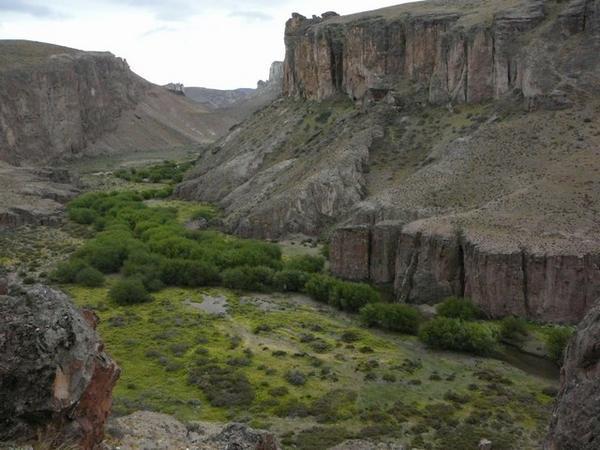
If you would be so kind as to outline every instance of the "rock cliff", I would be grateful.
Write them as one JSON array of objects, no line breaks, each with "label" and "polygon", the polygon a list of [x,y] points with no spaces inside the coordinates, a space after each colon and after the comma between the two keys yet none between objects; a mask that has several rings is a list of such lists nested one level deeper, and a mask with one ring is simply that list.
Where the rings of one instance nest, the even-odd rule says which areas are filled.
[{"label": "rock cliff", "polygon": [[[481,0],[475,3],[463,0],[452,2],[432,0],[386,8],[372,12],[342,17],[332,12],[310,20],[296,13],[287,23],[285,33],[286,51],[284,85],[285,94],[320,100],[342,92],[356,99],[403,95],[407,92],[418,93],[432,104],[476,102],[499,98],[508,93],[518,92],[531,104],[550,101],[561,102],[561,89],[569,85],[567,81],[544,61],[558,56],[556,49],[550,49],[531,39],[531,33],[559,33],[565,38],[572,34],[581,32],[596,33],[598,25],[597,3],[592,0],[574,0],[563,10],[557,2],[540,0]],[[549,28],[546,18],[559,13],[559,18]]]},{"label": "rock cliff", "polygon": [[0,400],[0,442],[42,442],[56,448],[72,445],[85,449],[93,449],[102,441],[104,425],[110,411],[112,400],[112,391],[120,372],[119,368],[103,351],[103,345],[95,331],[97,317],[90,311],[78,312],[66,295],[41,285],[37,285],[26,289],[14,286],[0,296]]},{"label": "rock cliff", "polygon": [[544,447],[547,450],[592,450],[598,448],[598,441],[600,434],[600,423],[598,419],[600,412],[600,305],[596,305],[587,315],[578,327],[576,334],[572,339],[566,351],[565,361],[561,371],[561,387],[556,402],[546,443]]},{"label": "rock cliff", "polygon": [[600,223],[600,189],[596,173],[600,168],[600,112],[599,7],[598,0],[546,1],[531,0],[432,2],[413,3],[345,17],[330,13],[308,19],[295,14],[286,26],[285,97],[253,115],[205,153],[177,191],[181,197],[218,203],[223,209],[226,229],[248,237],[277,238],[299,233],[331,239],[331,268],[336,275],[351,279],[393,284],[398,301],[434,303],[449,295],[469,295],[492,317],[515,314],[542,321],[577,322],[600,294]]},{"label": "rock cliff", "polygon": [[159,148],[214,140],[232,124],[221,123],[193,102],[147,82],[132,72],[124,60],[109,53],[87,52],[41,43],[25,41],[0,41],[0,160],[16,165],[23,163],[40,165],[53,160],[76,156],[86,153],[136,150],[140,147]]}]

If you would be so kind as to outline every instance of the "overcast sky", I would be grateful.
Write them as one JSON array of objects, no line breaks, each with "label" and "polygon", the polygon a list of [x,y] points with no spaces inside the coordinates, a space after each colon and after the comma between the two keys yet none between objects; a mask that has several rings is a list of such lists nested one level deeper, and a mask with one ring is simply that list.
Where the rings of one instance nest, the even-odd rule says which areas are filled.
[{"label": "overcast sky", "polygon": [[154,83],[181,82],[188,86],[201,86],[226,89],[255,86],[257,80],[266,78],[271,61],[284,59],[283,33],[285,21],[296,11],[308,16],[331,10],[345,14],[403,3],[407,0],[95,0],[87,1],[65,0],[0,0],[0,39],[27,39],[53,43],[85,50],[106,50],[126,59],[134,71]]}]

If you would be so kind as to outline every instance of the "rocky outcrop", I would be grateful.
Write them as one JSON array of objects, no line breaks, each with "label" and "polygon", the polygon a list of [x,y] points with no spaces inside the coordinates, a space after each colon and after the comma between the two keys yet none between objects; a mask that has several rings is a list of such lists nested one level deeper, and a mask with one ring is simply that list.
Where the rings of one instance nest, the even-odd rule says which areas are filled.
[{"label": "rocky outcrop", "polygon": [[131,71],[126,61],[106,52],[88,52],[31,41],[0,41],[0,160],[16,165],[24,163],[41,166],[48,162],[91,153],[172,147],[178,145],[212,141],[221,135],[229,126],[230,122],[221,125],[218,119],[206,114],[207,110],[181,96],[172,96],[168,90],[151,84]]},{"label": "rocky outcrop", "polygon": [[214,423],[196,422],[185,425],[170,416],[151,412],[141,411],[128,416],[112,420],[107,428],[109,436],[106,443],[111,448],[126,450],[131,450],[143,448],[152,448],[158,450],[183,449],[204,450],[220,450],[225,449],[248,450],[277,450],[281,448],[275,436],[267,431],[255,430],[246,425],[234,423],[226,425]]},{"label": "rocky outcrop", "polygon": [[112,390],[119,376],[120,369],[103,351],[103,345],[94,329],[98,319],[91,311],[78,312],[66,295],[44,286],[37,285],[29,288],[11,287],[6,295],[0,297],[0,442],[14,442],[19,443],[39,439],[55,448],[72,445],[85,449],[93,449],[102,441],[104,425],[110,411],[112,400]]},{"label": "rocky outcrop", "polygon": [[54,225],[60,221],[64,210],[64,204],[77,195],[79,191],[74,185],[78,181],[62,169],[39,169],[28,167],[16,167],[0,162],[0,228],[14,228],[24,225]]},{"label": "rocky outcrop", "polygon": [[590,450],[597,449],[600,436],[600,423],[598,419],[600,415],[600,305],[596,305],[587,315],[578,327],[575,335],[571,340],[566,351],[564,363],[561,372],[561,387],[556,401],[544,450]]},{"label": "rocky outcrop", "polygon": [[[470,103],[499,98],[509,93],[519,92],[531,105],[542,102],[549,104],[548,97],[560,96],[561,79],[540,60],[554,58],[548,53],[541,59],[543,51],[531,36],[531,31],[548,32],[543,26],[555,5],[539,0],[481,2],[477,3],[433,1],[392,7],[366,13],[342,17],[330,14],[309,19],[295,13],[287,23],[285,36],[286,48],[284,87],[285,95],[321,100],[342,92],[357,100],[373,97],[382,98],[389,94],[391,98],[417,94],[432,104]],[[559,19],[550,32],[555,34],[557,28],[567,35],[583,31],[593,33],[597,31],[598,2],[593,0],[572,0],[561,13]]]},{"label": "rocky outcrop", "polygon": [[469,297],[490,317],[502,317],[514,315],[542,321],[573,323],[580,321],[596,299],[600,297],[600,256],[596,254],[578,255],[532,253],[525,248],[503,249],[490,247],[488,240],[478,243],[476,239],[458,232],[435,234],[425,232],[413,224],[407,225],[386,223],[370,227],[363,226],[343,227],[333,233],[330,245],[331,270],[335,275],[352,280],[367,280],[376,283],[393,283],[398,301],[419,304],[425,303],[434,304],[452,295]]}]

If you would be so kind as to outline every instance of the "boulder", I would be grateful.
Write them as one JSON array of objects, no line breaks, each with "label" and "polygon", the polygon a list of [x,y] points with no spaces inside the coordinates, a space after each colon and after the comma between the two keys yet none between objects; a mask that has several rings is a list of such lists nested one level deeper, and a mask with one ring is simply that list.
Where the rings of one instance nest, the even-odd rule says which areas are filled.
[{"label": "boulder", "polygon": [[85,449],[93,449],[102,441],[104,425],[110,411],[112,402],[112,390],[120,374],[120,368],[103,352],[103,344],[94,328],[98,319],[92,311],[82,313],[73,305],[69,297],[58,291],[42,285],[24,288],[12,285],[0,302],[0,441],[21,443],[33,439],[41,439],[55,447],[70,445]]},{"label": "boulder", "polygon": [[545,445],[545,450],[589,450],[598,449],[600,444],[600,305],[598,302],[590,311],[579,325],[575,335],[571,340],[566,351],[564,364],[561,370],[561,387],[554,408],[549,431]]}]

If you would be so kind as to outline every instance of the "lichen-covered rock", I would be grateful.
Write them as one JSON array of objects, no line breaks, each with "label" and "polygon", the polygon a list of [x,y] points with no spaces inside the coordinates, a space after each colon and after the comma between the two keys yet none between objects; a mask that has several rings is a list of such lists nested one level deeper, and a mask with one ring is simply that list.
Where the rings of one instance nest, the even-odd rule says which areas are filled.
[{"label": "lichen-covered rock", "polygon": [[92,449],[102,441],[104,424],[110,411],[112,400],[112,391],[120,372],[119,368],[103,351],[103,345],[94,329],[97,320],[92,312],[80,313],[65,294],[41,285],[36,285],[28,288],[11,286],[7,295],[0,297],[0,442],[7,441],[25,442],[29,439],[40,438],[56,447],[63,445],[74,445],[84,449]]},{"label": "lichen-covered rock", "polygon": [[594,450],[599,448],[600,440],[600,304],[597,304],[579,325],[576,334],[571,340],[566,351],[564,364],[561,370],[561,387],[555,405],[545,446],[545,450]]},{"label": "lichen-covered rock", "polygon": [[235,423],[225,425],[211,422],[195,422],[185,425],[168,415],[144,411],[140,411],[130,415],[112,420],[107,427],[108,436],[105,444],[111,448],[126,450],[136,450],[142,448],[151,448],[157,450],[184,449],[195,450],[221,450],[225,449],[246,450],[281,450],[275,435],[265,431],[255,430],[243,424]]}]

